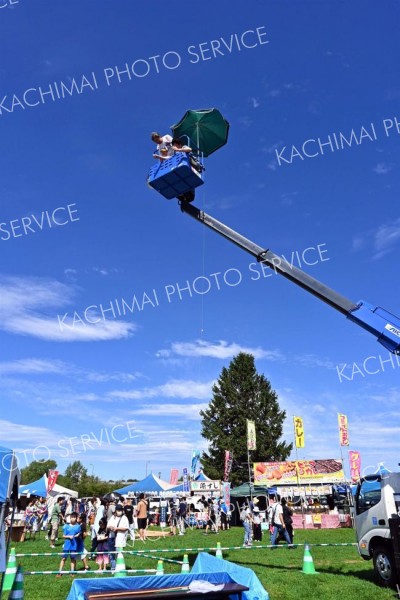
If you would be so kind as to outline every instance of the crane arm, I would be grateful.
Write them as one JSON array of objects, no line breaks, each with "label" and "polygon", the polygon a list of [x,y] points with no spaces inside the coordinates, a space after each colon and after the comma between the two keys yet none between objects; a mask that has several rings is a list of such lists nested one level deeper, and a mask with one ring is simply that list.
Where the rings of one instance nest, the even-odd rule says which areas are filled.
[{"label": "crane arm", "polygon": [[269,250],[259,246],[205,212],[186,202],[180,202],[181,210],[246,251],[261,262],[337,310],[343,314],[352,321],[376,336],[379,342],[390,351],[396,354],[400,354],[400,319],[382,308],[363,301],[356,303],[344,297],[335,291],[298,268],[290,264],[286,260]]}]

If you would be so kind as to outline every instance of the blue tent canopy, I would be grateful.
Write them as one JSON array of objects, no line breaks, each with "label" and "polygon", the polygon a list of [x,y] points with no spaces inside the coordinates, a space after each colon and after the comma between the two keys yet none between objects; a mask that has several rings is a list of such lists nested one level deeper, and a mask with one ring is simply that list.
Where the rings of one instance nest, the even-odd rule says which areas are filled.
[{"label": "blue tent canopy", "polygon": [[47,494],[47,484],[46,475],[43,475],[40,479],[31,483],[25,485],[21,485],[19,489],[20,495],[33,495],[42,497],[46,498]]},{"label": "blue tent canopy", "polygon": [[117,493],[123,495],[130,493],[159,493],[164,492],[168,490],[168,484],[164,482],[157,477],[151,472],[146,478],[139,482],[136,482],[114,491]]},{"label": "blue tent canopy", "polygon": [[200,473],[195,477],[195,481],[207,481],[211,480],[202,472],[204,471],[200,471]]},{"label": "blue tent canopy", "polygon": [[10,499],[12,494],[13,494],[17,500],[18,495],[18,487],[20,475],[18,467],[17,459],[13,451],[13,450],[0,446],[0,503],[3,503]]}]

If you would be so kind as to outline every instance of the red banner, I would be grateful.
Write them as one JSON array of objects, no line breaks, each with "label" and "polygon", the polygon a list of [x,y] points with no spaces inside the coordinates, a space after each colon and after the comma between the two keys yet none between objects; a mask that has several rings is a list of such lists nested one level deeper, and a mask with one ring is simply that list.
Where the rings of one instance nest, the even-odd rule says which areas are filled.
[{"label": "red banner", "polygon": [[360,479],[361,475],[361,460],[360,453],[357,451],[349,451],[350,476],[353,483],[357,482]]},{"label": "red banner", "polygon": [[171,468],[170,479],[170,484],[173,485],[177,485],[179,476],[179,470],[175,468],[173,468],[172,470]]},{"label": "red banner", "polygon": [[225,460],[224,477],[224,481],[228,481],[232,466],[233,454],[233,453],[228,450],[225,450]]},{"label": "red banner", "polygon": [[49,470],[48,480],[47,487],[47,491],[48,493],[52,491],[56,483],[59,473],[58,471],[54,470]]}]

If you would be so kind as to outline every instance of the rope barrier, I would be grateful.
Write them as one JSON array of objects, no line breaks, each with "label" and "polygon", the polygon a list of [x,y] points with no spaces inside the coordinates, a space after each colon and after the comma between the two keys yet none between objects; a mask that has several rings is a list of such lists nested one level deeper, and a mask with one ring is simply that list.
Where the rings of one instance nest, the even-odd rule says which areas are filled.
[{"label": "rope barrier", "polygon": [[[163,561],[181,565],[184,564],[183,561],[173,559],[163,558]],[[146,554],[141,554],[142,557],[149,558],[157,560],[159,560],[159,556],[154,556]],[[126,551],[123,553],[128,554],[135,555],[138,553],[135,551]]]},{"label": "rope barrier", "polygon": [[[111,570],[105,571],[94,570],[72,571],[62,571],[56,570],[58,571],[24,571],[24,575],[39,575],[54,574],[59,575],[57,574],[64,575],[77,575],[81,576],[81,575],[90,573],[103,574],[109,575],[112,574]],[[140,569],[136,570],[128,569],[123,570],[127,573],[155,573],[158,571],[155,569]]]},{"label": "rope barrier", "polygon": [[[172,552],[176,553],[199,552],[210,551],[215,552],[217,547],[198,547],[196,548],[177,548],[155,549],[150,550],[153,553],[167,553]],[[352,543],[295,543],[291,546],[298,547],[303,547],[306,545],[310,547],[353,547],[358,545],[354,542]],[[90,552],[87,554],[117,554],[120,552],[123,554],[146,555],[149,550],[114,550],[116,551],[99,552]],[[58,552],[56,553],[17,553],[15,557],[40,556],[60,556],[66,553],[64,552]],[[247,548],[253,548],[257,549],[262,548],[287,548],[287,545],[261,545],[254,545]],[[243,545],[238,546],[231,546],[221,547],[221,550],[243,550]],[[148,555],[149,558],[155,558],[152,556]],[[165,560],[172,560],[170,559],[162,559]]]}]

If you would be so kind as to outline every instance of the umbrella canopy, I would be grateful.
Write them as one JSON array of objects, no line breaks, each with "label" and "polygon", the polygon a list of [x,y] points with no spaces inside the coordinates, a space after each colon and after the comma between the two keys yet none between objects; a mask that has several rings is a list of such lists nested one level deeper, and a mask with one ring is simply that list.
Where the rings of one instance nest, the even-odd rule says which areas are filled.
[{"label": "umbrella canopy", "polygon": [[188,110],[180,121],[171,127],[174,137],[188,136],[191,143],[207,157],[214,152],[227,143],[229,128],[229,123],[222,115],[218,109],[212,108],[210,109],[192,110]]}]

